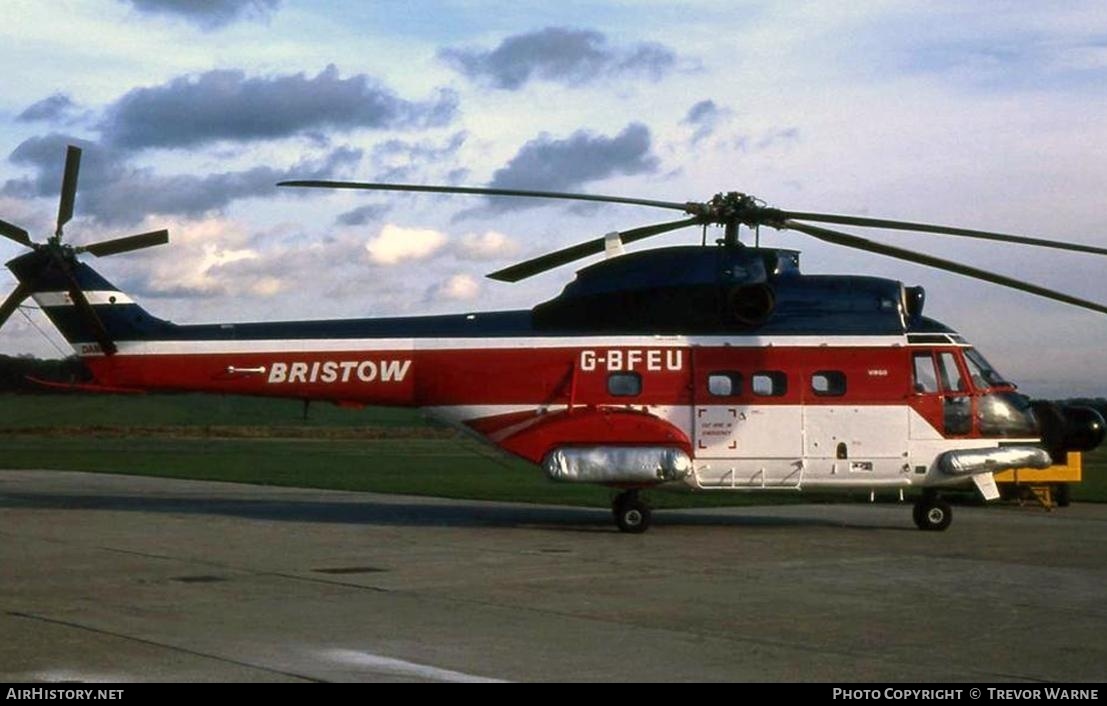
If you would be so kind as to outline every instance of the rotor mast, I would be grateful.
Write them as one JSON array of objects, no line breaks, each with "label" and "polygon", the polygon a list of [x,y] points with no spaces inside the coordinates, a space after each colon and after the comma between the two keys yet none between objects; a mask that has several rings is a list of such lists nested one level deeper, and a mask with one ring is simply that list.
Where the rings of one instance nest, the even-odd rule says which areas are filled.
[{"label": "rotor mast", "polygon": [[728,192],[717,194],[708,201],[703,203],[691,202],[685,204],[685,211],[699,219],[704,225],[711,224],[724,226],[724,237],[719,243],[726,247],[740,247],[739,228],[743,224],[752,229],[762,224],[781,229],[785,215],[777,209],[768,208],[760,200],[741,192]]}]

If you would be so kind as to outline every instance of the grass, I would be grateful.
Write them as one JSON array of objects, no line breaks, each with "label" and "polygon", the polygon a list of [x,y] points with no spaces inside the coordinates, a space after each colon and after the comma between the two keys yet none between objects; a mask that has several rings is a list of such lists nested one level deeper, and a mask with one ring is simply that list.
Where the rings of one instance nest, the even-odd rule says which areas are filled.
[{"label": "grass", "polygon": [[[103,396],[69,395],[0,395],[0,468],[35,468],[100,472],[477,499],[594,506],[608,506],[612,491],[602,487],[557,483],[547,480],[537,468],[425,420],[416,411],[375,408],[352,410],[314,403],[306,420],[298,401],[193,395]],[[653,493],[650,503],[659,508],[758,504],[849,498],[805,493],[719,493]],[[1102,450],[1085,456],[1085,482],[1074,489],[1073,499],[1107,501],[1107,454]],[[859,491],[856,500],[869,497]]]},{"label": "grass", "polygon": [[150,425],[192,427],[217,426],[250,426],[273,425],[309,428],[328,428],[368,426],[379,427],[422,427],[427,425],[420,412],[411,409],[374,407],[362,409],[341,408],[331,404],[317,402],[310,405],[307,420],[303,416],[303,403],[297,400],[257,398],[229,395],[178,394],[137,395],[61,394],[36,395],[0,394],[0,430],[7,430],[63,426],[141,427]]},{"label": "grass", "polygon": [[[551,482],[536,467],[426,420],[417,411],[385,408],[345,409],[322,403],[312,404],[305,420],[300,401],[186,394],[182,395],[0,395],[0,468],[34,468],[100,472],[460,498],[591,506],[609,506],[612,491],[602,487]],[[764,503],[767,496],[720,494],[693,497],[678,493],[660,493],[650,501],[658,508]]]},{"label": "grass", "polygon": [[1082,482],[1073,486],[1072,499],[1080,501],[1107,502],[1107,443],[1094,451],[1083,455]]}]

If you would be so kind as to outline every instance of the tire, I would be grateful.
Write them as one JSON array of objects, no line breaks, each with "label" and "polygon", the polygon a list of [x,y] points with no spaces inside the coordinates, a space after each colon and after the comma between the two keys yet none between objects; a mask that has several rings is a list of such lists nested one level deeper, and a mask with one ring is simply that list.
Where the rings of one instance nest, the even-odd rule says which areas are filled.
[{"label": "tire", "polygon": [[1058,507],[1069,507],[1071,500],[1071,486],[1067,483],[1059,483],[1054,486],[1053,491],[1053,495],[1055,503]]},{"label": "tire", "polygon": [[917,501],[913,509],[913,519],[918,529],[925,531],[945,531],[952,522],[952,510],[949,504],[938,499],[924,500]]},{"label": "tire", "polygon": [[649,508],[642,502],[636,499],[632,499],[619,504],[615,509],[615,522],[621,532],[636,534],[645,532],[649,527],[652,518]]}]

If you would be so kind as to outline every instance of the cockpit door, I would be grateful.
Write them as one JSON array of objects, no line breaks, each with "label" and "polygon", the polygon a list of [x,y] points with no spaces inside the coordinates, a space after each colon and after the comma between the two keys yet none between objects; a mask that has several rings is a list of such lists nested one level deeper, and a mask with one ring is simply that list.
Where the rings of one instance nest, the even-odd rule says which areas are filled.
[{"label": "cockpit door", "polygon": [[912,354],[912,365],[915,400],[915,406],[928,421],[945,436],[967,436],[973,431],[972,396],[969,385],[958,363],[956,352],[948,351],[917,351]]}]

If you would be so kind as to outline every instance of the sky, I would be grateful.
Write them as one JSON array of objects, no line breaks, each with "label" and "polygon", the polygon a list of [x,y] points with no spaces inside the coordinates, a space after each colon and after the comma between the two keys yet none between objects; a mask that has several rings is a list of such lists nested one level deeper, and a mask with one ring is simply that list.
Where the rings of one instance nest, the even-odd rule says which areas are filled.
[{"label": "sky", "polygon": [[[5,0],[0,47],[0,219],[21,225],[40,241],[53,232],[66,143],[84,148],[75,219],[65,228],[67,242],[84,243],[166,227],[171,244],[89,263],[155,314],[181,323],[409,315],[525,308],[556,295],[574,273],[571,265],[517,284],[498,283],[483,276],[525,257],[618,230],[673,219],[672,212],[622,205],[582,205],[468,197],[277,188],[281,179],[332,179],[541,189],[699,202],[721,191],[744,191],[780,208],[939,223],[1107,247],[1107,12],[1100,2],[771,2],[723,0],[586,2],[205,0]],[[926,312],[959,330],[1028,395],[1107,395],[1107,316],[957,276],[816,241],[799,233],[761,229],[762,245],[799,249],[805,273],[872,274],[927,288]],[[987,269],[1099,302],[1107,301],[1106,258],[947,237],[854,230],[864,236]],[[57,356],[70,351],[39,311],[27,307],[0,331],[0,353]],[[697,228],[654,238],[629,249],[700,242]],[[20,244],[0,241],[2,262],[22,253]],[[16,284],[6,269],[0,275],[0,297]]]}]

